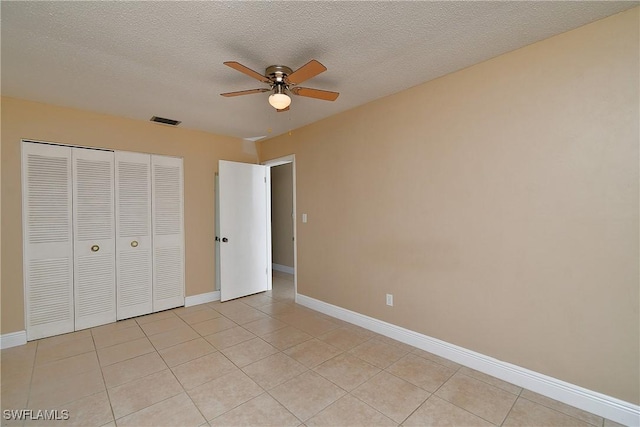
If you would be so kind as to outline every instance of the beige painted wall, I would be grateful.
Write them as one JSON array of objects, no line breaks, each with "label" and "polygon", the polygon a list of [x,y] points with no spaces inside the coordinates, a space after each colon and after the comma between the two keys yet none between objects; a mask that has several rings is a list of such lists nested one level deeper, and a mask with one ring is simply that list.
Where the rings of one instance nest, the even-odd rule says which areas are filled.
[{"label": "beige painted wall", "polygon": [[214,177],[219,159],[256,163],[256,156],[244,153],[241,140],[202,132],[170,127],[149,122],[133,120],[3,97],[1,101],[2,112],[1,159],[2,233],[1,237],[2,255],[1,286],[2,334],[24,330],[22,256],[20,142],[23,138],[83,146],[99,147],[120,150],[179,156],[184,158],[185,260],[185,284],[187,296],[214,291]]},{"label": "beige painted wall", "polygon": [[[298,293],[379,319],[636,404],[640,403],[639,234],[639,8],[635,8],[324,120],[259,144],[260,161],[295,153],[297,175]],[[385,307],[385,293],[394,293],[395,307]],[[300,214],[308,213],[308,224],[301,224]]]},{"label": "beige painted wall", "polygon": [[294,268],[293,229],[293,220],[292,216],[293,204],[293,194],[292,163],[289,163],[271,168],[271,187],[272,191],[271,195],[272,207],[272,259],[274,263]]}]

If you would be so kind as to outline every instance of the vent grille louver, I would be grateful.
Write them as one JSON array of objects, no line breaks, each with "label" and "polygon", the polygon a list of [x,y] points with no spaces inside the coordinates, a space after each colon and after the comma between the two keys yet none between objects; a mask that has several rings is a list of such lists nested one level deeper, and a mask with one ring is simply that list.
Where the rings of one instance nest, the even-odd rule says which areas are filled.
[{"label": "vent grille louver", "polygon": [[150,120],[150,121],[169,125],[173,126],[177,126],[182,122],[177,120],[164,118],[156,116],[153,116]]}]

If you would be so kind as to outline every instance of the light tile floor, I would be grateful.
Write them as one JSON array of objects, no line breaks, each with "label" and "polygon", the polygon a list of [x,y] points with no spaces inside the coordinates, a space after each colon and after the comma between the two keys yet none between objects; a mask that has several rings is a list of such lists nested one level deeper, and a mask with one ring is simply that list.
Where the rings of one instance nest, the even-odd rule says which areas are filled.
[{"label": "light tile floor", "polygon": [[54,422],[5,420],[3,411],[2,425],[126,426],[231,426],[235,425],[310,426],[422,426],[429,425],[492,426],[616,426],[612,422],[478,372],[437,356],[297,305],[293,301],[293,284],[291,275],[275,273],[272,291],[224,303],[218,302],[171,310],[33,342],[1,352],[1,409],[68,410],[70,420]]}]

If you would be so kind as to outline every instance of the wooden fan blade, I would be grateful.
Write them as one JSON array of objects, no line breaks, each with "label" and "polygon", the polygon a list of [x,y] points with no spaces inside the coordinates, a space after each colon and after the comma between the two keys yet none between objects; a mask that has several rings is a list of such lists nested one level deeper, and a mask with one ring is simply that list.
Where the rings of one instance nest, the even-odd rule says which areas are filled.
[{"label": "wooden fan blade", "polygon": [[288,76],[286,80],[291,84],[298,84],[311,78],[327,70],[326,67],[316,60],[311,60],[306,64],[301,67]]},{"label": "wooden fan blade", "polygon": [[228,61],[223,63],[224,64],[251,77],[265,83],[270,83],[270,80],[266,77],[259,73],[235,61]]},{"label": "wooden fan blade", "polygon": [[327,91],[323,90],[309,88],[303,87],[295,87],[290,89],[291,92],[297,95],[301,96],[330,101],[334,101],[338,98],[339,94],[338,92]]},{"label": "wooden fan blade", "polygon": [[266,88],[262,88],[258,89],[255,89],[239,91],[224,93],[221,94],[221,96],[230,97],[259,93],[267,92],[271,90],[272,89]]},{"label": "wooden fan blade", "polygon": [[282,112],[289,111],[290,107],[288,105],[286,108],[282,109],[278,109],[275,111],[279,112]]}]

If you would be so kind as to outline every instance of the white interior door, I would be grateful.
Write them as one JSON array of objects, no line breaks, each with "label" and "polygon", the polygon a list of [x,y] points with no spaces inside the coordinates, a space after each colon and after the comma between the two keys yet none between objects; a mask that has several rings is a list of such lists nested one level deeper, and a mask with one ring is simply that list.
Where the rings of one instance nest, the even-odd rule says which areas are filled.
[{"label": "white interior door", "polygon": [[153,311],[155,312],[184,305],[184,244],[183,181],[183,160],[180,158],[152,155],[152,189],[153,259]]},{"label": "white interior door", "polygon": [[75,329],[79,330],[116,321],[115,243],[114,186],[114,152],[79,148],[72,148],[73,176],[74,269]]},{"label": "white interior door", "polygon": [[220,236],[220,214],[219,191],[219,178],[218,174],[215,174],[214,190],[215,192],[215,236],[216,234],[215,243],[215,290],[219,292],[220,290],[221,277],[220,272],[220,243],[221,245]]},{"label": "white interior door", "polygon": [[267,178],[268,170],[266,166],[225,161],[220,160],[219,164],[220,246],[221,302],[268,290],[268,272],[267,255],[268,251],[267,226]]},{"label": "white interior door", "polygon": [[27,340],[31,340],[74,331],[72,205],[72,175],[71,148],[24,142],[22,147],[23,199],[24,268]]},{"label": "white interior door", "polygon": [[116,237],[117,293],[117,319],[120,320],[149,313],[153,310],[152,285],[151,195],[151,156],[147,154],[124,152],[115,151]]}]

